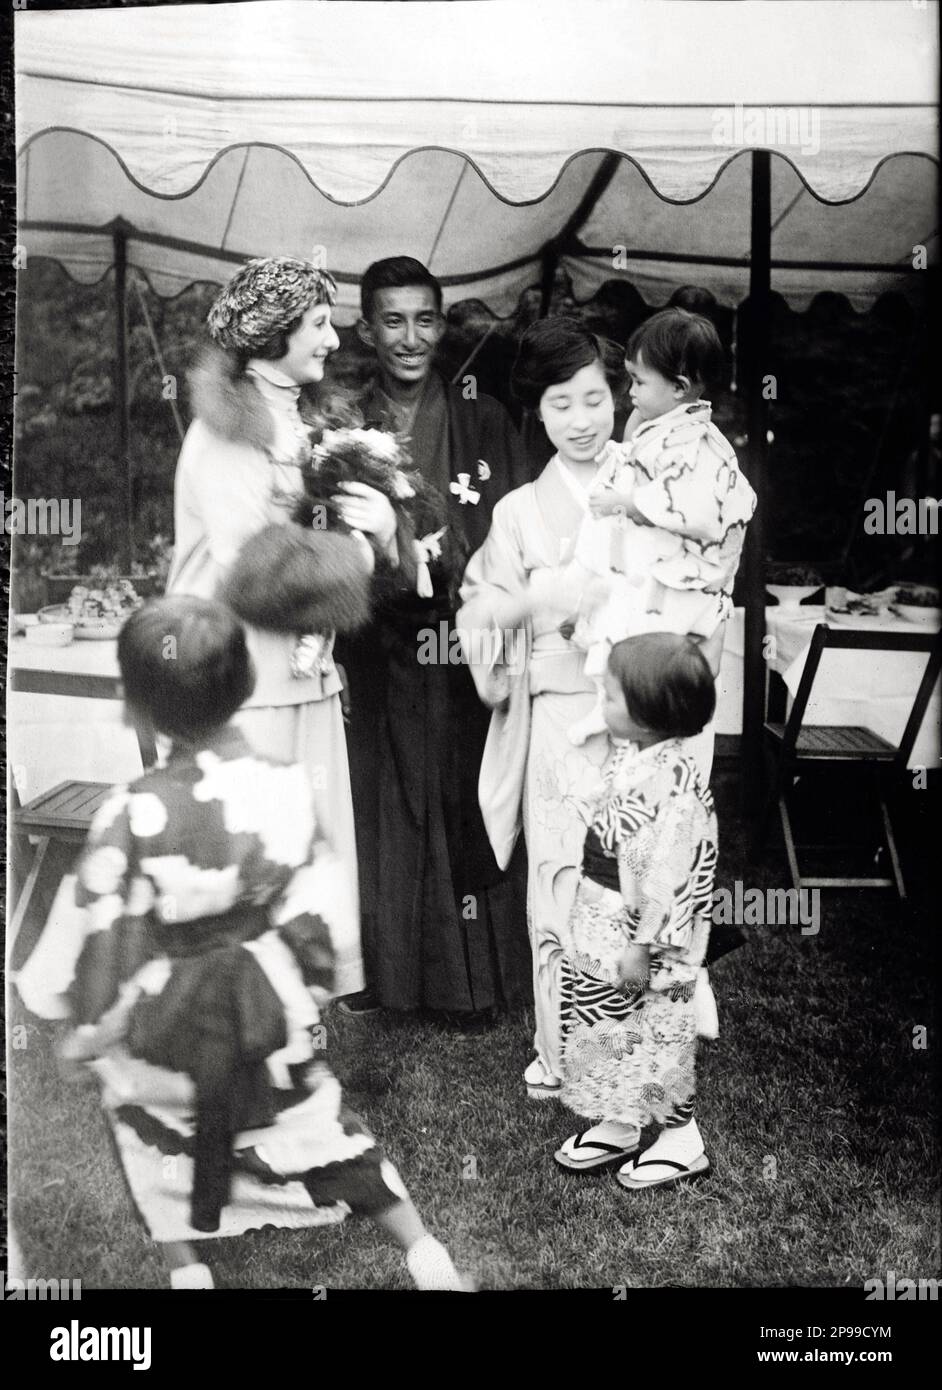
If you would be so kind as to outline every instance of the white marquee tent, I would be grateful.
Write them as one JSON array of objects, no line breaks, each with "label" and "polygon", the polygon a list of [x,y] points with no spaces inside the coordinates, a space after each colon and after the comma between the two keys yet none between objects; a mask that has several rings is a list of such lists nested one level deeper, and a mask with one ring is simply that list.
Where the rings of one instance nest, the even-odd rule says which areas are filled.
[{"label": "white marquee tent", "polygon": [[[322,254],[343,285],[339,321],[356,316],[356,283],[369,261],[394,253],[417,254],[444,281],[447,304],[476,296],[501,315],[511,313],[523,289],[544,286],[563,264],[580,299],[610,278],[628,279],[651,304],[663,303],[677,283],[702,284],[729,306],[750,297],[743,342],[749,400],[750,474],[762,498],[767,428],[759,384],[770,287],[801,308],[820,290],[839,290],[860,310],[889,288],[922,301],[936,253],[938,4],[890,0],[712,0],[461,0],[457,3],[328,3],[324,0],[15,14],[19,241],[26,255],[52,255],[78,279],[92,282],[116,265],[121,326],[126,270],[135,266],[162,294],[175,294],[197,279],[222,280],[249,254]],[[745,738],[754,753],[761,735],[762,510],[750,533]]]},{"label": "white marquee tent", "polygon": [[[473,0],[452,4],[277,2],[16,15],[20,235],[29,253],[55,256],[79,279],[98,279],[114,262],[112,236],[103,230],[118,216],[129,224],[128,258],[161,293],[175,293],[195,279],[222,280],[246,254],[324,251],[347,286],[340,318],[355,313],[357,279],[370,261],[408,246],[446,282],[449,299],[481,297],[499,314],[511,313],[522,290],[540,281],[546,247],[562,253],[579,299],[618,272],[655,305],[691,275],[730,305],[749,291],[751,147],[773,149],[771,206],[774,287],[801,308],[821,289],[840,290],[860,309],[885,289],[913,287],[913,245],[936,251],[936,1],[922,9],[900,0],[823,0],[818,4],[753,0]],[[613,247],[626,249],[613,273]]]}]

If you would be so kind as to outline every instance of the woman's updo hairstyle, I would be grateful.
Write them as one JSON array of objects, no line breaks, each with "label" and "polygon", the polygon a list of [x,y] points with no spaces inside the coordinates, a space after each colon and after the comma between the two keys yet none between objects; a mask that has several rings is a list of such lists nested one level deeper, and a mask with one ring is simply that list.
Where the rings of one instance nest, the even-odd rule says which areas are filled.
[{"label": "woman's updo hairstyle", "polygon": [[189,595],[174,595],[149,602],[129,616],[118,637],[118,658],[126,703],[133,709],[147,715],[159,732],[190,740],[226,724],[253,691],[255,678],[242,624],[223,604]]},{"label": "woman's updo hairstyle", "polygon": [[693,637],[667,633],[648,633],[627,638],[614,645],[609,658],[609,671],[620,685],[628,712],[635,721],[665,738],[691,737],[699,733],[713,718],[716,701],[715,681],[699,644]]},{"label": "woman's updo hairstyle", "polygon": [[529,411],[537,411],[543,395],[549,388],[568,381],[582,369],[598,361],[615,399],[625,382],[624,355],[618,345],[591,332],[577,319],[559,316],[541,320],[530,326],[522,336],[511,375],[511,390],[515,398]]}]

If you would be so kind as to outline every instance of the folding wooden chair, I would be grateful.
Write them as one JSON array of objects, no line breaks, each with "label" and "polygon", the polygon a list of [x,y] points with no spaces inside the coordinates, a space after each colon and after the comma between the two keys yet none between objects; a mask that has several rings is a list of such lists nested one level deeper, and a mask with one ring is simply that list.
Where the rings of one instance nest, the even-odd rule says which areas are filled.
[{"label": "folding wooden chair", "polygon": [[[764,726],[769,747],[778,762],[753,847],[756,856],[765,842],[776,804],[779,810],[793,886],[797,889],[815,887],[895,887],[902,900],[907,896],[890,815],[885,799],[882,773],[887,766],[898,773],[905,770],[942,665],[942,633],[903,633],[830,628],[820,623],[815,629],[790,714],[786,723],[767,721]],[[788,797],[799,771],[809,764],[839,764],[871,764],[874,769],[877,796],[892,876],[851,877],[804,876],[799,868],[798,851],[812,846],[796,844]],[[824,648],[871,651],[926,651],[928,660],[900,741],[896,747],[868,728],[857,726],[804,726],[803,719]]]},{"label": "folding wooden chair", "polygon": [[[75,780],[63,781],[21,806],[16,786],[11,773],[9,784],[11,852],[7,876],[8,903],[15,903],[9,921],[7,938],[9,970],[18,970],[30,954],[45,923],[61,879],[70,870],[79,846],[85,841],[92,819],[112,788],[109,783]],[[123,699],[119,677],[103,676],[10,667],[9,686],[14,692],[103,699]],[[157,752],[153,728],[147,724],[134,722],[143,769],[156,764]],[[13,893],[10,888],[15,869],[18,882]],[[24,877],[21,866],[28,866]]]}]

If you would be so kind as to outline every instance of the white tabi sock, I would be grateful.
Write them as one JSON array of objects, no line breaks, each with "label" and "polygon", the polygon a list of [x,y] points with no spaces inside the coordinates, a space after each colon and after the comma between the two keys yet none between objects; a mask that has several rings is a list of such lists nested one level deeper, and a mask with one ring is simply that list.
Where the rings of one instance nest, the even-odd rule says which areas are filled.
[{"label": "white tabi sock", "polygon": [[415,1242],[405,1255],[408,1270],[418,1289],[425,1291],[465,1291],[460,1276],[444,1246],[430,1234],[426,1234]]},{"label": "white tabi sock", "polygon": [[170,1271],[170,1281],[172,1289],[210,1289],[214,1288],[212,1273],[206,1264],[200,1262],[178,1267]]},{"label": "white tabi sock", "polygon": [[704,1153],[704,1145],[701,1135],[694,1117],[685,1125],[674,1128],[665,1128],[651,1146],[642,1155],[643,1161],[655,1161],[666,1159],[686,1165]]}]

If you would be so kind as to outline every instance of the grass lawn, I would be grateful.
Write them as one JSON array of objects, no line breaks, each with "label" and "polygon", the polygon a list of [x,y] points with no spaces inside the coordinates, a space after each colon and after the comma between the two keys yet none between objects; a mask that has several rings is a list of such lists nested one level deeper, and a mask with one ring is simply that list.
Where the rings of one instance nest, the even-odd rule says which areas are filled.
[{"label": "grass lawn", "polygon": [[[359,1020],[328,1014],[329,1050],[350,1104],[364,1116],[398,1166],[427,1223],[485,1289],[542,1289],[616,1286],[861,1286],[869,1276],[930,1277],[939,1273],[932,980],[936,925],[928,908],[937,794],[922,792],[909,822],[907,848],[919,908],[907,913],[885,892],[825,892],[819,934],[803,936],[799,927],[749,927],[750,945],[719,962],[712,975],[721,1017],[721,1038],[701,1048],[698,1116],[714,1171],[696,1185],[638,1194],[619,1189],[612,1175],[568,1175],[553,1164],[552,1149],[579,1125],[558,1103],[528,1101],[520,1075],[530,1056],[532,1019],[526,1009],[507,1015],[490,1034],[465,1038],[426,1022],[384,1014]],[[34,1019],[12,1000],[8,1025],[27,1024],[27,1047],[10,1051],[10,1208],[27,1275],[82,1279],[85,1288],[166,1288],[163,1266],[132,1210],[93,1089],[63,1083],[53,1053],[56,1026]],[[398,1255],[369,1223],[350,1220],[340,1228],[294,1233],[269,1230],[204,1246],[220,1288],[410,1288]],[[784,886],[784,865],[777,837],[759,867],[747,866],[733,771],[721,769],[714,779],[721,825],[720,885]],[[914,1048],[914,1027],[928,1029],[928,1047]]]}]

